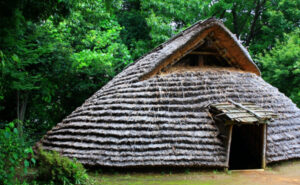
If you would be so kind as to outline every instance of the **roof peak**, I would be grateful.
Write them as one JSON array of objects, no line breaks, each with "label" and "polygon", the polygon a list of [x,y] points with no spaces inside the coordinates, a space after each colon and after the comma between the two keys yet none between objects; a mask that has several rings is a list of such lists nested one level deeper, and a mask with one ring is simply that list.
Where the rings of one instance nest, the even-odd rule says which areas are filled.
[{"label": "roof peak", "polygon": [[235,35],[230,32],[224,25],[222,21],[214,18],[210,18],[203,21],[199,21],[194,24],[176,35],[160,45],[136,61],[137,62],[141,61],[149,55],[157,54],[158,55],[162,55],[157,59],[153,59],[154,66],[139,79],[146,79],[154,75],[166,66],[176,62],[188,54],[196,48],[204,39],[208,38],[213,39],[220,51],[218,52],[224,57],[231,61],[232,65],[237,67],[245,71],[251,72],[256,74],[260,77],[260,72],[247,50],[245,49]]}]

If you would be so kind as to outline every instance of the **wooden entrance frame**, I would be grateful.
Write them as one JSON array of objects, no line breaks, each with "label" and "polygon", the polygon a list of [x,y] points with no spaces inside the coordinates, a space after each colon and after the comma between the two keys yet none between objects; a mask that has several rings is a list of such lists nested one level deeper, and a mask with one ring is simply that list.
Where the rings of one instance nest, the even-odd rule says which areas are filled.
[{"label": "wooden entrance frame", "polygon": [[[261,168],[264,169],[266,168],[266,149],[267,135],[266,137],[267,129],[267,125],[265,124],[264,123],[261,130],[262,138],[262,147],[261,152],[262,150],[261,164]],[[227,149],[226,166],[228,166],[224,169],[227,171],[229,167],[230,153],[231,149],[232,133],[233,128],[234,124],[231,124],[229,127],[228,137],[227,144]]]},{"label": "wooden entrance frame", "polygon": [[266,164],[266,158],[267,130],[267,126],[268,122],[277,117],[273,112],[269,110],[265,110],[258,106],[253,103],[247,102],[241,103],[237,103],[229,99],[228,102],[224,102],[220,103],[212,104],[209,107],[211,113],[219,130],[227,139],[224,144],[227,148],[226,166],[225,170],[228,170],[229,166],[231,146],[232,140],[233,127],[236,125],[262,125],[261,134],[262,138],[261,149],[261,168],[265,170]]}]

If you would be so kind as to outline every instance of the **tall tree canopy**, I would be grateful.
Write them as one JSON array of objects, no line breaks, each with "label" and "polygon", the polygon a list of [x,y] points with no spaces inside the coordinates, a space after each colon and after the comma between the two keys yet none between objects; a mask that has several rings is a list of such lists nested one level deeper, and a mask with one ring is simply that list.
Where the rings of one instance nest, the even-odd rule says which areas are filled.
[{"label": "tall tree canopy", "polygon": [[298,105],[300,105],[300,46],[300,30],[296,29],[295,31],[288,34],[284,34],[284,38],[283,41],[276,40],[275,46],[269,51],[267,50],[263,53],[258,56],[258,60],[262,66],[262,72],[263,78],[279,89],[283,93],[288,96]]}]

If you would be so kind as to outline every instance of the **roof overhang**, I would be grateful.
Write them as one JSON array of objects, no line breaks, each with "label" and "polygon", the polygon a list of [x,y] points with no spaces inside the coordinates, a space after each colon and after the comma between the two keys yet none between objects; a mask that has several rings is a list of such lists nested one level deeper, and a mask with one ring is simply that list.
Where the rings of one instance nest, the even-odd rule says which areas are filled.
[{"label": "roof overhang", "polygon": [[253,103],[246,102],[242,103],[237,103],[231,100],[227,101],[229,102],[225,102],[213,104],[210,105],[210,111],[215,119],[219,119],[223,121],[224,123],[228,125],[233,124],[266,124],[274,118],[276,118],[276,115],[271,111],[265,110],[262,108],[258,106]]}]

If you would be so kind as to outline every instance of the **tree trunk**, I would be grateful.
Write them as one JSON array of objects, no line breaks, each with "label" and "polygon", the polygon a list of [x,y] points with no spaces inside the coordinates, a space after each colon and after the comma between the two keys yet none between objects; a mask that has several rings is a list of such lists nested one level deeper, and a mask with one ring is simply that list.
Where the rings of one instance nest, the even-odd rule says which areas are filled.
[{"label": "tree trunk", "polygon": [[249,46],[250,43],[254,36],[256,25],[259,18],[261,14],[263,9],[266,2],[266,0],[262,0],[262,2],[259,1],[261,0],[257,0],[256,3],[256,5],[254,17],[250,27],[250,31],[246,39],[245,45],[248,46]]},{"label": "tree trunk", "polygon": [[29,93],[27,92],[22,95],[24,96],[21,96],[19,89],[17,92],[17,127],[19,134],[19,136],[21,140],[22,143],[23,141],[23,124],[25,117],[26,110],[28,102]]},{"label": "tree trunk", "polygon": [[20,112],[20,120],[23,122],[25,118],[26,109],[27,107],[29,94],[27,93],[24,94],[24,99],[22,100],[22,104]]},{"label": "tree trunk", "polygon": [[234,33],[235,33],[237,38],[239,38],[239,33],[240,35],[238,27],[239,26],[238,23],[238,18],[236,12],[236,6],[237,6],[235,2],[233,5],[232,11],[233,21],[233,25]]},{"label": "tree trunk", "polygon": [[29,93],[27,92],[22,95],[24,96],[21,96],[20,91],[17,91],[17,119],[21,121],[22,122],[24,121],[25,117],[26,110],[28,102]]},{"label": "tree trunk", "polygon": [[17,94],[17,118],[19,121],[20,117],[20,93],[18,89]]}]

